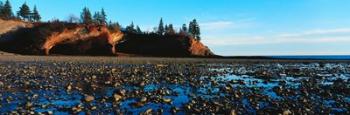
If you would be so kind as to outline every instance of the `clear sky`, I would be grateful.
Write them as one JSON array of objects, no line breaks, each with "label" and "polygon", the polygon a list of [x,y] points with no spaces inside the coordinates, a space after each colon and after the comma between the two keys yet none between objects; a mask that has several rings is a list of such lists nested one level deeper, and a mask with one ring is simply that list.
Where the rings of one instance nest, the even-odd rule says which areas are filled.
[{"label": "clear sky", "polygon": [[82,8],[86,6],[92,11],[96,11],[104,8],[108,15],[108,19],[118,22],[125,26],[133,22],[138,25],[144,30],[149,30],[158,25],[160,17],[163,17],[165,23],[172,23],[177,27],[188,22],[194,18],[198,20],[202,30],[202,41],[217,54],[222,55],[231,55],[235,56],[240,55],[350,55],[350,0],[10,0],[13,6],[13,10],[17,11],[19,6],[25,2],[32,8],[36,5],[44,20],[49,20],[53,18],[66,19],[71,14],[79,16]]}]

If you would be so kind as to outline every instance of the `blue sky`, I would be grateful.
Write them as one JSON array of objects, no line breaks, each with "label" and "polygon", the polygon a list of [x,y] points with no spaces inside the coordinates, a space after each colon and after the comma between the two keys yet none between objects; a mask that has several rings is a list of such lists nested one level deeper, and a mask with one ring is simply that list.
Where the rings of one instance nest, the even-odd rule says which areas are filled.
[{"label": "blue sky", "polygon": [[166,23],[172,23],[178,27],[184,23],[187,23],[194,18],[198,20],[202,30],[202,41],[217,54],[222,55],[231,55],[235,56],[240,55],[346,55],[350,55],[350,0],[11,0],[13,10],[17,11],[19,6],[25,2],[32,7],[36,4],[44,20],[49,20],[53,18],[65,19],[72,14],[78,16],[82,8],[86,6],[92,11],[97,11],[104,7],[108,15],[108,19],[119,22],[124,26],[130,24],[132,21],[144,30],[149,30],[158,25],[159,20],[162,16]]}]

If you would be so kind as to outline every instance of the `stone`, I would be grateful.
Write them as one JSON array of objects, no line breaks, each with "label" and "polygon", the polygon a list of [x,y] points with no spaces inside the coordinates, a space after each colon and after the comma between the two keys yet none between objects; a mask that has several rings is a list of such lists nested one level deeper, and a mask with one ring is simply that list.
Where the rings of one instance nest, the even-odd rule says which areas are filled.
[{"label": "stone", "polygon": [[114,97],[114,101],[118,102],[118,101],[122,99],[122,96],[118,94],[114,94],[113,97]]},{"label": "stone", "polygon": [[90,102],[94,100],[94,97],[89,95],[87,95],[86,97],[85,95],[85,100],[86,102]]}]

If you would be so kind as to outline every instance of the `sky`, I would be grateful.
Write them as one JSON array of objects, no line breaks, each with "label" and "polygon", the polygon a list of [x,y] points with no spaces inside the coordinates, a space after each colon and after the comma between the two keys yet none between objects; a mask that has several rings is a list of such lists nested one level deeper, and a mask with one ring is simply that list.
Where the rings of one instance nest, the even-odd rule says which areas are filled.
[{"label": "sky", "polygon": [[184,23],[188,24],[193,18],[197,19],[201,28],[202,42],[210,48],[215,53],[219,55],[232,56],[255,56],[278,55],[350,55],[350,0],[10,0],[14,11],[18,11],[18,7],[25,2],[32,8],[35,4],[44,20],[49,20],[55,18],[62,20],[66,20],[69,15],[75,15],[79,17],[81,12],[84,7],[88,7],[92,11],[98,11],[103,7],[107,13],[108,19],[113,21],[118,22],[124,26],[133,22],[141,27],[145,31],[152,31],[158,24],[161,17],[165,23],[171,23],[178,28]]}]

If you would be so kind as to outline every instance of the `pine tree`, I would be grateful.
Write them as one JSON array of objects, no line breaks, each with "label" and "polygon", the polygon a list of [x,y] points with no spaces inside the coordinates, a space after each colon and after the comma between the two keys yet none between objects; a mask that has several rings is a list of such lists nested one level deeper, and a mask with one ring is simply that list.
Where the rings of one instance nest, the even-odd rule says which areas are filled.
[{"label": "pine tree", "polygon": [[138,25],[136,28],[136,33],[141,34],[142,34],[142,31]]},{"label": "pine tree", "polygon": [[165,30],[164,31],[164,26],[163,19],[161,18],[158,28],[157,34],[158,32],[159,35],[163,35]]},{"label": "pine tree", "polygon": [[107,18],[106,19],[107,16],[104,10],[105,9],[101,9],[101,12],[95,12],[93,18],[93,22],[99,24],[103,24],[103,25],[107,24],[107,20],[106,22]]},{"label": "pine tree", "polygon": [[172,24],[169,24],[169,26],[167,26],[167,29],[166,34],[171,35],[175,34],[175,32],[174,28]]},{"label": "pine tree", "polygon": [[81,15],[81,19],[82,23],[87,24],[89,24],[93,22],[90,10],[86,7],[85,7],[82,12]]},{"label": "pine tree", "polygon": [[34,21],[37,22],[39,22],[41,19],[41,17],[38,11],[36,6],[34,6],[33,12],[32,16]]},{"label": "pine tree", "polygon": [[169,29],[167,23],[164,27],[164,34],[166,34],[168,30]]},{"label": "pine tree", "polygon": [[180,29],[180,32],[183,33],[187,33],[188,32],[187,27],[186,23],[185,25],[184,23]]},{"label": "pine tree", "polygon": [[117,22],[118,23],[113,23],[111,20],[108,25],[109,30],[114,31],[119,31],[121,27],[121,25]]},{"label": "pine tree", "polygon": [[193,36],[195,39],[200,40],[201,40],[200,33],[200,28],[195,18],[194,20],[190,22],[189,27],[189,34]]},{"label": "pine tree", "polygon": [[196,20],[196,19],[193,20],[195,27],[194,25],[195,31],[195,38],[200,41],[201,39],[200,34],[201,34],[199,25]]},{"label": "pine tree", "polygon": [[188,31],[187,28],[186,24],[183,24],[182,29],[185,33],[186,32]]},{"label": "pine tree", "polygon": [[194,31],[194,26],[192,21],[190,21],[189,25],[188,29],[189,27],[188,33],[193,36],[195,34]]},{"label": "pine tree", "polygon": [[100,14],[101,18],[100,16],[101,21],[101,24],[106,24],[107,22],[107,16],[103,8],[102,8],[100,13],[101,15]]},{"label": "pine tree", "polygon": [[12,10],[11,4],[10,4],[9,0],[6,0],[6,1],[2,8],[1,13],[1,17],[4,19],[10,19],[14,17]]},{"label": "pine tree", "polygon": [[126,27],[126,31],[130,32],[131,33],[135,33],[136,31],[134,27],[134,23],[133,22],[128,26]]},{"label": "pine tree", "polygon": [[31,17],[31,12],[29,7],[25,2],[20,8],[20,9],[17,13],[18,17],[22,18],[21,19],[29,21]]},{"label": "pine tree", "polygon": [[122,25],[119,24],[119,22],[115,22],[117,23],[114,23],[114,26],[118,28],[120,30],[121,27],[122,29]]},{"label": "pine tree", "polygon": [[101,16],[100,12],[95,12],[93,18],[93,23],[101,24]]}]

